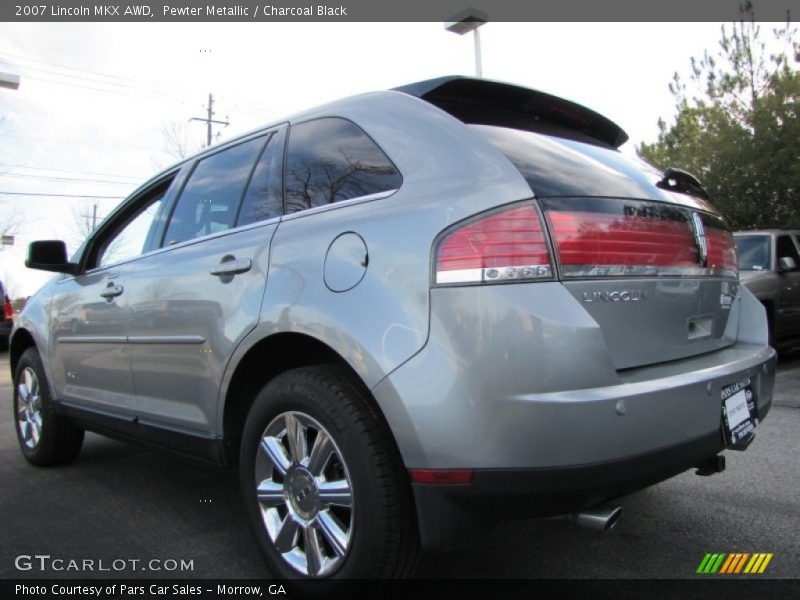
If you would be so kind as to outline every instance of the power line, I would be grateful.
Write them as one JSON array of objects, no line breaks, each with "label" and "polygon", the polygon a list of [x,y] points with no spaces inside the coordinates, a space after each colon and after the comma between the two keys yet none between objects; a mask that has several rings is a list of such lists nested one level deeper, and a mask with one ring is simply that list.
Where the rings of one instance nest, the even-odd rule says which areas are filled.
[{"label": "power line", "polygon": [[[48,65],[59,69],[72,70],[104,77],[133,82],[144,85],[134,86],[82,77],[68,73],[49,72],[57,76],[78,78],[102,85],[110,85],[125,86],[147,92],[151,94],[159,94],[166,97],[181,98],[193,91],[189,88],[171,88],[174,92],[161,92],[153,88],[167,88],[166,84],[162,82],[127,77],[86,69],[58,64],[22,56],[7,52],[1,52],[5,55],[22,60]],[[226,94],[223,99],[244,104],[251,104],[254,110],[271,112],[273,114],[292,111],[290,108],[277,109],[265,107],[260,99],[249,99],[236,96],[230,96]],[[45,72],[49,71],[24,65],[17,65],[1,58],[1,61],[16,67],[35,69]],[[180,91],[180,97],[176,92]],[[112,92],[111,90],[101,90]]]},{"label": "power line", "polygon": [[74,178],[28,174],[10,173],[0,173],[0,177],[7,177],[38,180],[67,183],[72,183],[76,182],[93,184],[108,185],[123,186],[130,187],[136,185],[134,182],[124,182],[105,180],[97,180],[78,178]]},{"label": "power line", "polygon": [[82,198],[113,199],[121,199],[127,196],[117,196],[95,195],[67,194],[36,193],[5,191],[0,190],[0,195],[34,196],[49,197],[61,197]]},{"label": "power line", "polygon": [[115,174],[95,172],[78,171],[65,169],[61,169],[49,167],[39,167],[31,165],[4,163],[0,163],[0,167],[19,168],[41,171],[71,173],[71,174],[95,176],[110,177],[121,179],[127,179],[135,181],[140,181],[140,178],[131,176],[126,176]]},{"label": "power line", "polygon": [[161,83],[156,81],[139,79],[112,74],[76,67],[54,63],[11,53],[2,50],[2,54],[21,60],[42,64],[61,69],[72,70],[101,76],[111,78],[130,81],[150,85],[156,84],[159,85],[163,85]]},{"label": "power line", "polygon": [[153,101],[166,101],[170,99],[175,100],[177,96],[159,95],[157,93],[147,94],[132,94],[128,91],[122,90],[116,90],[91,86],[77,83],[73,83],[31,75],[21,71],[21,74],[28,79],[72,87],[97,91],[113,94],[129,96],[135,96],[136,98]]},{"label": "power line", "polygon": [[[57,71],[24,65],[16,64],[0,58],[0,63],[8,65],[18,70],[33,71],[48,75],[86,81],[93,83],[102,85],[115,86],[127,89],[145,90],[152,92],[152,88],[141,86],[134,86],[126,84],[94,78],[81,76],[68,73],[62,73]],[[22,72],[22,75],[26,75],[33,78],[29,73]],[[156,90],[155,93],[163,93]]]},{"label": "power line", "polygon": [[5,134],[4,137],[32,140],[57,143],[93,146],[103,146],[117,148],[136,149],[140,150],[153,151],[155,147],[149,147],[121,144],[110,144],[99,142],[83,142],[72,140],[56,139],[21,135],[11,133],[13,134]]}]

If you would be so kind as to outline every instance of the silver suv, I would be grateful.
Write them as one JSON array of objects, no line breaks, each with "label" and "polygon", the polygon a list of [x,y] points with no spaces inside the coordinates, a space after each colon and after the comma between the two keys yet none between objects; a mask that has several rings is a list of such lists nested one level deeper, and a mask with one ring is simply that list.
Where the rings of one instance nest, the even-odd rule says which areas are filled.
[{"label": "silver suv", "polygon": [[61,273],[30,300],[12,333],[11,365],[16,383],[14,410],[22,452],[33,465],[64,464],[79,455],[84,429],[148,442],[217,463],[239,466],[244,503],[256,538],[272,575],[301,578],[399,577],[413,573],[420,549],[443,550],[499,520],[572,514],[579,523],[607,529],[621,510],[607,501],[697,466],[701,474],[721,471],[724,448],[744,449],[770,407],[775,367],[764,308],[739,282],[734,238],[694,177],[674,168],[662,174],[616,150],[628,137],[615,123],[579,105],[533,90],[483,80],[449,77],[337,101],[207,150],[146,182],[105,221],[70,261],[58,240],[32,243],[27,266]]}]

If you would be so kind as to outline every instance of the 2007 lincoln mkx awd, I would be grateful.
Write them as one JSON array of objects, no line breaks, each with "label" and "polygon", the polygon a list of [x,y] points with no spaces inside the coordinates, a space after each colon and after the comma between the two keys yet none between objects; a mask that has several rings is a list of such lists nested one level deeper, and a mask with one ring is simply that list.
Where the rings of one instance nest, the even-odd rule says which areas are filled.
[{"label": "2007 lincoln mkx awd", "polygon": [[567,515],[590,527],[608,529],[621,512],[610,500],[695,467],[708,474],[725,468],[721,450],[746,448],[771,405],[775,361],[763,307],[738,281],[736,246],[726,224],[694,176],[674,168],[662,173],[617,151],[628,136],[613,122],[579,105],[537,91],[483,80],[449,77],[333,102],[208,150],[152,178],[117,208],[70,260],[61,241],[34,242],[27,265],[60,273],[31,299],[12,332],[10,359],[15,381],[14,410],[21,451],[33,465],[57,465],[77,458],[86,429],[154,444],[238,468],[250,525],[271,573],[279,577],[340,578],[399,577],[414,573],[420,549],[442,550],[498,520]]}]

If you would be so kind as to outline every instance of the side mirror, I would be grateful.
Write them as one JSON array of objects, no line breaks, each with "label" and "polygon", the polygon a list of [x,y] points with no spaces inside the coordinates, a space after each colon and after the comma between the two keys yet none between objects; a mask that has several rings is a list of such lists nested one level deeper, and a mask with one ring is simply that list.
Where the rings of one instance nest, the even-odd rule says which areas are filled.
[{"label": "side mirror", "polygon": [[66,246],[64,242],[59,240],[33,241],[29,246],[28,257],[25,262],[26,267],[39,270],[70,274],[75,276],[79,271],[79,264],[68,262]]},{"label": "side mirror", "polygon": [[779,266],[778,271],[781,272],[789,271],[793,271],[797,269],[797,264],[794,258],[786,256],[779,259]]}]

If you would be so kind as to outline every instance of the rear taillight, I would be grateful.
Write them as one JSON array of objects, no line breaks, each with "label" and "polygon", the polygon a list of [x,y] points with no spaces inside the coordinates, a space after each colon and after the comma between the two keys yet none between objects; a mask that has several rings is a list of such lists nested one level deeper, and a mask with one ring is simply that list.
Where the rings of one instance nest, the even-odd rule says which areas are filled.
[{"label": "rear taillight", "polygon": [[478,217],[447,233],[439,244],[436,256],[436,284],[469,283],[487,283],[549,279],[553,277],[553,269],[540,216],[535,206],[528,204]]},{"label": "rear taillight", "polygon": [[707,270],[710,275],[733,277],[738,277],[738,259],[736,243],[730,231],[714,227],[706,226],[705,231],[707,242]]},{"label": "rear taillight", "polygon": [[13,308],[10,300],[6,299],[3,306],[3,315],[5,320],[11,320],[13,317]]},{"label": "rear taillight", "polygon": [[628,210],[623,206],[613,212],[595,212],[576,210],[548,210],[547,214],[564,277],[611,276],[636,275],[643,276],[700,274],[697,246],[691,223],[682,213],[672,210],[660,212]]},{"label": "rear taillight", "polygon": [[446,232],[438,247],[436,258],[436,284],[498,283],[520,281],[553,280],[556,266],[562,280],[625,277],[738,277],[738,262],[735,242],[725,223],[718,217],[672,204],[650,201],[603,198],[545,198],[538,201],[479,216]]}]

